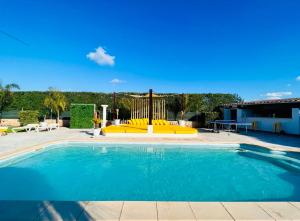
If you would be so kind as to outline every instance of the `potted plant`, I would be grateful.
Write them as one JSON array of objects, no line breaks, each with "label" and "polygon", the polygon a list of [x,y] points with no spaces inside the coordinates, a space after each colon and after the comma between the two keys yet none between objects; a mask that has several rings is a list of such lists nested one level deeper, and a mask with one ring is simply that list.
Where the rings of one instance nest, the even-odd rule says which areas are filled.
[{"label": "potted plant", "polygon": [[187,94],[181,94],[181,120],[179,120],[179,125],[183,127],[186,126],[186,121],[185,123],[184,116],[186,112],[187,112],[188,106],[189,95]]},{"label": "potted plant", "polygon": [[95,116],[93,120],[94,126],[94,130],[93,134],[94,136],[98,136],[100,134],[101,128],[99,128],[99,123],[100,125],[101,121],[99,117]]},{"label": "potted plant", "polygon": [[116,120],[115,118],[114,123],[116,126],[120,125],[120,119],[118,118],[119,114],[119,109],[116,109]]},{"label": "potted plant", "polygon": [[181,120],[179,120],[179,125],[184,127],[186,124],[185,120],[184,119],[184,111],[181,111]]}]

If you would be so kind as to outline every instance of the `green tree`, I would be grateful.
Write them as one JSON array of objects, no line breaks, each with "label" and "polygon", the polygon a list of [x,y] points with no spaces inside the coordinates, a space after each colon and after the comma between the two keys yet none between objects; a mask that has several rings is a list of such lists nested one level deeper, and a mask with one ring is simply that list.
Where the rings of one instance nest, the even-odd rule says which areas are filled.
[{"label": "green tree", "polygon": [[121,119],[127,118],[127,119],[131,117],[130,114],[131,114],[131,110],[132,98],[131,98],[128,96],[124,96],[118,99],[117,100],[117,106],[119,109],[119,115]]},{"label": "green tree", "polygon": [[20,89],[20,87],[16,84],[13,83],[5,85],[3,86],[0,82],[0,119],[2,118],[2,114],[6,107],[7,107],[12,103],[13,99],[13,89]]},{"label": "green tree", "polygon": [[206,95],[200,94],[190,94],[189,96],[189,100],[187,105],[188,107],[188,111],[194,112],[198,112],[201,113],[206,111],[207,109],[206,102],[205,104],[204,97]]},{"label": "green tree", "polygon": [[166,104],[167,110],[171,111],[174,115],[174,118],[177,119],[178,115],[181,110],[181,101],[179,95],[174,95],[170,96],[166,98],[167,100]]},{"label": "green tree", "polygon": [[44,105],[52,111],[56,113],[57,119],[57,124],[59,121],[59,117],[61,112],[65,110],[67,106],[67,100],[64,94],[58,90],[57,90],[53,88],[49,88],[49,90],[48,94],[45,98],[44,103]]},{"label": "green tree", "polygon": [[182,94],[180,95],[181,105],[181,120],[183,120],[185,115],[189,110],[189,95],[187,94]]}]

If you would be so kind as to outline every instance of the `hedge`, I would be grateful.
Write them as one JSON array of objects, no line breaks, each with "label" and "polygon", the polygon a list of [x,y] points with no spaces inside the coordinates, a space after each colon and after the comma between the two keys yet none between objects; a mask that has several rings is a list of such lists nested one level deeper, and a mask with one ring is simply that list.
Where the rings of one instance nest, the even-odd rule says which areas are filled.
[{"label": "hedge", "polygon": [[[219,112],[219,106],[223,104],[239,102],[242,100],[237,94],[214,94],[210,93],[208,94],[189,94],[185,112],[194,112],[200,114],[201,112],[205,118],[204,113],[209,112]],[[40,114],[40,119],[46,115],[49,118],[51,114],[50,110],[44,106],[44,100],[48,93],[49,92],[37,91],[15,91],[13,94],[13,102],[3,111],[18,111],[23,109],[26,110],[38,110]],[[112,93],[80,92],[62,92],[66,97],[69,104],[78,104],[82,103],[89,104],[96,104],[97,110],[101,110],[101,105],[105,104],[109,105],[109,109],[111,109],[113,104],[113,97]],[[164,93],[162,94],[157,94],[163,96],[166,102],[166,109],[169,113],[169,119],[179,119],[181,108],[181,94]],[[121,92],[116,94],[116,106],[119,110],[119,119],[130,119],[130,105],[132,98],[128,95],[135,94],[139,94],[141,93]],[[107,116],[109,120],[112,119],[112,115],[108,110]],[[68,104],[66,111],[69,111],[71,107]]]},{"label": "hedge", "polygon": [[71,104],[70,111],[70,128],[83,128],[81,129],[88,128],[93,128],[94,125],[92,120],[93,120],[95,108],[95,104]]},{"label": "hedge", "polygon": [[20,123],[22,126],[25,125],[34,123],[38,123],[39,111],[36,111],[28,110],[26,111],[20,111],[19,114],[19,119]]}]

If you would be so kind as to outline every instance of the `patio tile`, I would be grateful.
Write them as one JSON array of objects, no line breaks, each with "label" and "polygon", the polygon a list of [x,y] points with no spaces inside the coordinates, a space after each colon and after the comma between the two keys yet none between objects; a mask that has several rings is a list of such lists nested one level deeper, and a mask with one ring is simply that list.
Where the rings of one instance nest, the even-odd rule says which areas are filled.
[{"label": "patio tile", "polygon": [[124,220],[128,221],[130,220],[134,221],[139,220],[145,220],[149,221],[154,220],[156,221],[157,219],[157,213],[156,206],[156,202],[130,202],[126,201],[124,203],[122,211],[120,220]]},{"label": "patio tile", "polygon": [[46,208],[46,204],[40,201],[0,201],[0,220],[10,221],[23,220],[25,221],[30,220],[30,221],[35,220],[42,211]]},{"label": "patio tile", "polygon": [[232,216],[235,220],[258,220],[262,221],[269,220],[274,220],[273,218],[262,209],[255,203],[249,202],[225,202],[223,204],[227,210]]},{"label": "patio tile", "polygon": [[37,220],[42,221],[73,221],[77,220],[83,211],[84,207],[87,203],[83,202],[69,201],[70,202],[64,201],[57,201],[53,202],[48,202],[48,206],[47,207],[40,215]]},{"label": "patio tile", "polygon": [[262,203],[258,203],[261,207],[275,219],[278,220],[300,220],[300,210],[294,206],[289,203],[285,202],[260,202]]},{"label": "patio tile", "polygon": [[190,205],[195,215],[197,220],[233,220],[229,213],[226,210],[221,203],[217,202],[190,202]]},{"label": "patio tile", "polygon": [[81,216],[80,215],[79,221],[92,221],[90,220],[97,221],[103,220],[110,221],[115,221],[119,220],[121,213],[123,205],[123,201],[113,202],[101,202],[93,201],[95,202],[90,202],[85,206],[84,211]]},{"label": "patio tile", "polygon": [[291,204],[299,209],[300,209],[300,202],[290,202],[290,204]]},{"label": "patio tile", "polygon": [[163,221],[170,220],[182,220],[180,221],[189,220],[196,220],[196,218],[195,218],[192,210],[188,202],[157,202],[158,216],[158,220],[165,220]]}]

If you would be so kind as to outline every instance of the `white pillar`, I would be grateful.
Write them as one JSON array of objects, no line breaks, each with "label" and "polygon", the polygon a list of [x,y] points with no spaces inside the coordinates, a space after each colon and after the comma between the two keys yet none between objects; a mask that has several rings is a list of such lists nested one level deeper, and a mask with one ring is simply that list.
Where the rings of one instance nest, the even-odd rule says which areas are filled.
[{"label": "white pillar", "polygon": [[108,105],[101,105],[101,106],[103,109],[103,115],[102,119],[101,128],[105,128],[106,126],[107,119],[106,118],[106,114]]}]

